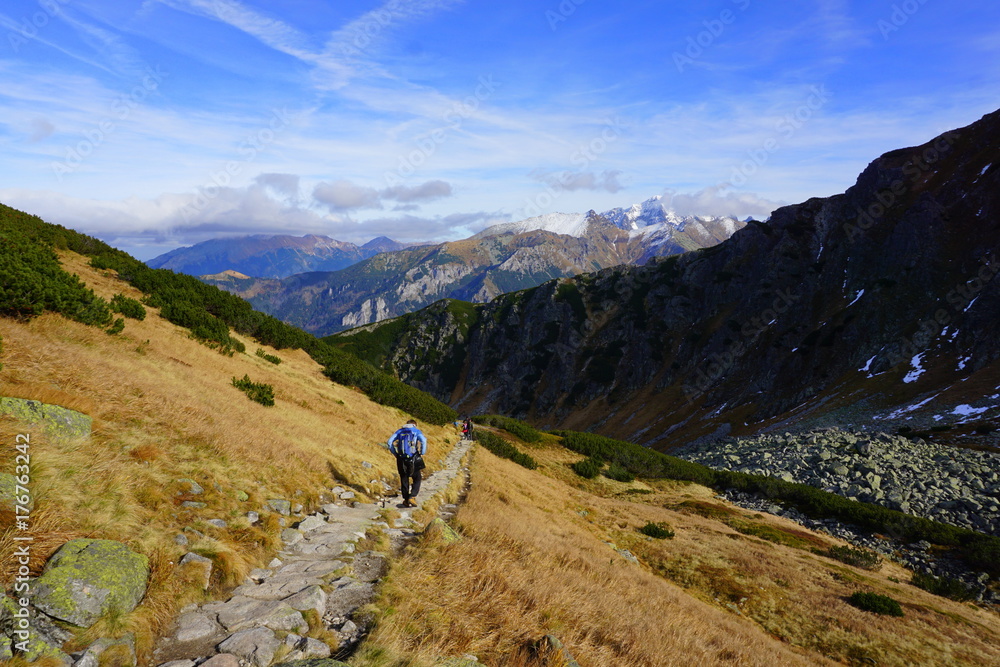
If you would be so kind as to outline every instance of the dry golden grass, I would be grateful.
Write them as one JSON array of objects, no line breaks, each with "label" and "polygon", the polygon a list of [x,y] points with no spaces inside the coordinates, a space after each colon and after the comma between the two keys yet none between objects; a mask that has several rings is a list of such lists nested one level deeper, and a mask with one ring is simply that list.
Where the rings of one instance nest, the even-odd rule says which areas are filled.
[{"label": "dry golden grass", "polygon": [[799,652],[773,640],[752,623],[697,600],[646,569],[631,564],[604,542],[587,518],[580,517],[574,491],[562,483],[477,450],[473,471],[473,486],[457,518],[466,539],[450,545],[430,542],[415,550],[394,567],[384,590],[384,612],[371,638],[357,658],[360,665],[429,665],[439,656],[477,655],[487,665],[545,665],[544,659],[532,657],[530,647],[547,634],[557,635],[582,665],[703,665],[723,663],[749,665],[810,664]]},{"label": "dry golden grass", "polygon": [[[863,571],[811,553],[812,545],[840,543],[777,517],[751,514],[718,501],[705,487],[667,482],[622,484],[608,479],[582,480],[567,469],[579,456],[560,448],[541,446],[530,452],[542,465],[533,473],[477,449],[470,495],[456,518],[466,540],[447,546],[431,540],[395,567],[384,590],[380,623],[358,658],[365,667],[432,664],[436,657],[474,653],[488,665],[543,665],[527,648],[547,632],[560,637],[582,665],[832,664],[927,665],[1000,665],[1000,620],[995,613],[930,595],[905,583],[910,573],[891,563],[878,572]],[[888,594],[903,603],[905,618],[880,617],[854,608],[844,600],[857,589]],[[726,524],[733,517],[768,528],[768,534],[804,547],[798,548],[741,534]],[[677,533],[673,540],[653,540],[637,532],[648,521],[668,523]],[[706,516],[680,506],[684,503],[726,506],[726,516]],[[627,549],[638,557],[640,565],[630,563],[614,549]],[[628,489],[650,489],[650,494],[625,494]]]},{"label": "dry golden grass", "polygon": [[[226,357],[191,339],[188,332],[159,318],[152,308],[144,321],[127,320],[123,333],[113,336],[48,313],[27,323],[0,319],[4,343],[2,379],[3,394],[45,400],[88,412],[94,419],[93,437],[73,440],[51,439],[40,428],[0,417],[0,439],[11,465],[15,433],[31,433],[32,492],[35,497],[33,567],[36,572],[51,553],[70,537],[85,536],[119,540],[152,557],[152,584],[145,602],[121,627],[139,631],[142,650],[148,649],[150,637],[169,623],[178,607],[201,594],[195,585],[174,586],[175,564],[184,551],[172,538],[186,527],[194,527],[207,536],[190,546],[216,558],[215,592],[238,581],[247,570],[260,564],[277,545],[278,520],[266,517],[263,528],[249,526],[244,517],[247,510],[259,510],[269,498],[283,498],[315,508],[323,493],[339,483],[371,496],[381,492],[380,478],[396,484],[395,461],[382,444],[407,418],[401,411],[375,404],[355,389],[332,384],[313,360],[302,351],[264,349],[283,358],[278,366],[253,355],[259,344],[244,339],[250,353]],[[63,253],[62,263],[106,299],[119,292],[137,299],[142,295],[109,272],[94,271],[81,256]],[[231,378],[244,376],[275,386],[276,406],[264,408],[230,385]],[[455,429],[421,425],[430,440],[428,467],[436,468]],[[12,571],[11,549],[0,550],[0,572],[8,583]],[[197,497],[186,495],[179,478],[195,479],[206,491]],[[220,530],[204,523],[208,518],[224,518],[231,526]],[[183,499],[207,503],[206,509],[181,508]],[[12,540],[11,530],[0,533],[0,549]]]}]

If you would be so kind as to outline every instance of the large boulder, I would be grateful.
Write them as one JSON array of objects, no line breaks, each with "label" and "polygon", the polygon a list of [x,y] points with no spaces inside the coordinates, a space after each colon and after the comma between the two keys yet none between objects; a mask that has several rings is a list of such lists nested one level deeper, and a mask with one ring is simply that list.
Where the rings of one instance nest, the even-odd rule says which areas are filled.
[{"label": "large boulder", "polygon": [[48,615],[80,627],[90,627],[102,616],[112,610],[122,613],[128,613],[135,609],[145,594],[149,572],[148,560],[146,556],[135,553],[119,542],[95,539],[75,539],[64,544],[49,560],[42,574],[34,583],[34,606]]}]

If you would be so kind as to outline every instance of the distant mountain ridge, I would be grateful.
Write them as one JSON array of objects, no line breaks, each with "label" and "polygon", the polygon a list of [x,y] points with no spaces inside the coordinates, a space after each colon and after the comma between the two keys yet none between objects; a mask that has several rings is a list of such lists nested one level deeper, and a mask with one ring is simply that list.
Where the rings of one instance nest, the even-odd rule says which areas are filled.
[{"label": "distant mountain ridge", "polygon": [[301,237],[286,235],[253,235],[244,237],[212,239],[189,247],[178,248],[146,262],[151,268],[163,268],[190,275],[210,275],[232,270],[256,278],[282,278],[299,273],[314,271],[332,271],[341,269],[380,253],[403,249],[412,245],[398,242],[383,236],[373,239],[361,246],[320,235],[306,235]]},{"label": "distant mountain ridge", "polygon": [[340,343],[466,413],[499,413],[527,418],[540,426],[592,430],[664,449],[700,438],[778,429],[815,418],[931,427],[937,424],[992,430],[1000,416],[1000,341],[995,334],[1000,302],[1000,168],[1000,110],[967,127],[943,135],[923,145],[892,151],[873,161],[846,193],[777,209],[766,224],[752,221],[720,245],[638,266],[620,266],[548,283],[467,308],[433,307],[409,315],[403,328],[393,320],[335,337]]},{"label": "distant mountain ridge", "polygon": [[715,245],[745,224],[732,218],[682,220],[679,224],[657,222],[637,231],[620,228],[592,210],[580,217],[574,214],[552,214],[515,223],[500,224],[465,240],[383,253],[336,272],[298,274],[279,281],[244,281],[225,276],[203,277],[205,281],[244,296],[258,309],[320,336],[411,312],[445,297],[484,303],[504,293],[530,288],[553,278],[566,277],[621,264],[642,264],[652,258]]}]

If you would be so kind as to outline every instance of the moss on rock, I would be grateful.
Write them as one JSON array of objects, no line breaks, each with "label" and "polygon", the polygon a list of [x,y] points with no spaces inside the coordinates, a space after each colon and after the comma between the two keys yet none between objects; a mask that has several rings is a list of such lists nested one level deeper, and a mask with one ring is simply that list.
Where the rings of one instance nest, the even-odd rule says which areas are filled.
[{"label": "moss on rock", "polygon": [[0,397],[0,413],[8,414],[25,423],[38,424],[51,436],[60,438],[89,437],[92,429],[92,419],[88,415],[56,405],[48,404],[33,400],[7,397]]},{"label": "moss on rock", "polygon": [[111,540],[75,539],[64,544],[48,562],[43,573],[34,583],[34,605],[50,616],[81,627],[89,627],[107,612],[128,613],[135,609],[145,594],[149,572],[148,557],[131,551],[123,544]]}]

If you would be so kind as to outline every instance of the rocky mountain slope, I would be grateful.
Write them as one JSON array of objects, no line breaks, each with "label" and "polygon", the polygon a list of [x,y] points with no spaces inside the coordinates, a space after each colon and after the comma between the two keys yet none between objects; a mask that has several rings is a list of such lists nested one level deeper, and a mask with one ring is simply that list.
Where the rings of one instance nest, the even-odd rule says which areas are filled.
[{"label": "rocky mountain slope", "polygon": [[250,281],[204,276],[205,281],[244,296],[258,309],[320,336],[411,312],[445,297],[484,303],[504,293],[538,285],[544,281],[623,264],[643,263],[654,257],[714,245],[727,237],[743,223],[727,218],[652,223],[640,229],[624,229],[592,211],[583,216],[544,216],[520,222],[496,226],[466,240],[381,254],[337,272],[299,274],[280,281]]},{"label": "rocky mountain slope", "polygon": [[785,480],[809,484],[851,498],[991,534],[1000,534],[1000,452],[965,449],[900,435],[854,433],[833,428],[801,434],[772,434],[693,446],[674,453],[686,459],[716,468],[777,477]]},{"label": "rocky mountain slope", "polygon": [[[415,317],[405,331],[382,334],[371,328],[361,333],[394,373],[467,412],[498,412],[522,416],[540,425],[595,430],[665,449],[703,436],[749,433],[782,423],[880,418],[886,424],[943,420],[971,427],[1000,413],[1000,343],[994,333],[1000,303],[1000,263],[1000,111],[964,128],[944,134],[923,145],[889,152],[872,162],[844,194],[777,209],[767,224],[754,221],[717,246],[639,266],[617,267],[502,296],[478,309],[469,328],[432,309]],[[339,338],[348,349],[358,338],[348,334]]]},{"label": "rocky mountain slope", "polygon": [[188,247],[178,248],[148,261],[151,268],[163,268],[190,275],[205,275],[233,271],[257,278],[283,278],[294,274],[312,271],[333,271],[341,269],[380,253],[399,250],[408,246],[384,237],[376,238],[361,246],[332,239],[326,236],[308,235],[301,237],[282,235],[256,235],[236,238],[213,239]]}]

